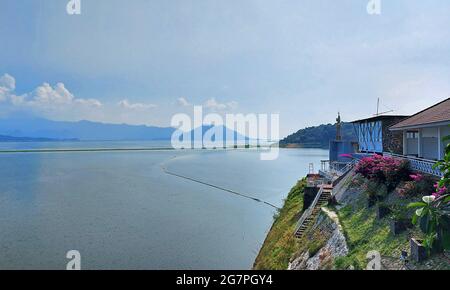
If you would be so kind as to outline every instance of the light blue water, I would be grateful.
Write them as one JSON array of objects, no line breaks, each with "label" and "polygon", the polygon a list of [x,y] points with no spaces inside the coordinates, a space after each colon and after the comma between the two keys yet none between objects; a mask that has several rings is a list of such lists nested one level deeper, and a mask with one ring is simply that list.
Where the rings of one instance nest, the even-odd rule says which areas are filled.
[{"label": "light blue water", "polygon": [[[161,165],[174,172],[247,194],[280,206],[287,193],[297,180],[306,174],[311,161],[318,167],[321,159],[327,159],[327,151],[314,149],[281,149],[279,158],[274,161],[260,161],[258,150],[180,151],[69,153],[34,153],[0,154],[0,269],[65,269],[67,250],[79,250],[82,257],[82,269],[250,269],[272,223],[274,209],[264,204],[200,184],[163,173]],[[45,144],[29,144],[9,148],[50,148]],[[79,146],[92,147],[81,142],[70,144],[51,145],[60,148]],[[135,147],[144,147],[142,143]]]}]

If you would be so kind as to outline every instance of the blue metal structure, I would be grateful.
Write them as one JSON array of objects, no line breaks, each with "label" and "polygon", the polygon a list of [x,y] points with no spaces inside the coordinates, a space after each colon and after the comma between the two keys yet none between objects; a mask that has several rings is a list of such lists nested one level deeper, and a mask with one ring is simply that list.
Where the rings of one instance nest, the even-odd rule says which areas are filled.
[{"label": "blue metal structure", "polygon": [[365,119],[363,119],[352,122],[358,139],[359,152],[376,153],[381,153],[385,152],[400,153],[402,145],[402,135],[390,132],[388,128],[394,124],[406,118],[407,116],[380,115]]}]

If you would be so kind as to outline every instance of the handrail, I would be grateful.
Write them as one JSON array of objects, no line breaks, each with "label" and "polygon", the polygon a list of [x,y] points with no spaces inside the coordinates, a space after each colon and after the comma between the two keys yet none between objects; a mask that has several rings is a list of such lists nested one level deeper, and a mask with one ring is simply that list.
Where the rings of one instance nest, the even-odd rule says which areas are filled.
[{"label": "handrail", "polygon": [[300,228],[303,224],[305,220],[309,217],[316,206],[324,190],[324,184],[322,184],[314,200],[309,207],[303,214],[298,222],[296,227],[295,234],[299,231]]},{"label": "handrail", "polygon": [[389,155],[395,157],[406,159],[410,159],[419,161],[432,163],[436,163],[439,161],[435,160],[427,159],[413,156],[403,155],[398,154],[394,153],[387,152],[383,152],[383,155]]},{"label": "handrail", "polygon": [[400,155],[386,152],[385,151],[384,155],[406,160],[408,160],[413,170],[433,175],[440,178],[443,176],[443,172],[436,168],[434,168],[434,166],[438,161],[420,158],[409,156]]},{"label": "handrail", "polygon": [[349,179],[352,178],[353,174],[355,170],[355,167],[353,167],[347,171],[348,172],[344,174],[341,180],[340,179],[334,187],[333,185],[332,196],[334,196],[340,192]]},{"label": "handrail", "polygon": [[[350,162],[336,162],[330,163],[330,172],[334,172],[341,176],[344,175],[354,167],[358,162],[358,160],[354,159]],[[342,168],[336,167],[332,165],[336,165],[337,164],[344,164],[346,165]]]}]

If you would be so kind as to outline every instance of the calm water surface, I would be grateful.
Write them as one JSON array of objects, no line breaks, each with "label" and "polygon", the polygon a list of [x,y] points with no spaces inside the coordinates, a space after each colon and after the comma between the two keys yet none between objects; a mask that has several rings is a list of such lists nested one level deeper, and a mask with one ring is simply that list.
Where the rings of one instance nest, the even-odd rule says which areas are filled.
[{"label": "calm water surface", "polygon": [[[82,255],[82,269],[250,269],[272,222],[274,209],[264,204],[181,178],[164,173],[162,166],[172,172],[243,193],[280,206],[290,189],[298,179],[307,173],[309,162],[319,166],[320,160],[327,159],[327,151],[314,149],[281,149],[279,158],[274,161],[260,161],[258,150],[182,151],[69,153],[34,153],[0,154],[0,269],[65,269],[67,250],[78,250]],[[21,144],[17,143],[0,144],[0,148],[93,148],[92,142],[42,144],[34,143]],[[144,147],[150,144],[135,143],[124,146]],[[99,148],[112,147],[118,144],[96,144]]]}]

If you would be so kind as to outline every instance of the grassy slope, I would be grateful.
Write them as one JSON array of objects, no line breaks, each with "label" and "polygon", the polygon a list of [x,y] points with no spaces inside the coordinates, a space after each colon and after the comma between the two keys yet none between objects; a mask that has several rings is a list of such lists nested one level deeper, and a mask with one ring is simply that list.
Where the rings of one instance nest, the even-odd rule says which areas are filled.
[{"label": "grassy slope", "polygon": [[379,251],[382,256],[393,257],[399,258],[401,250],[407,250],[408,246],[408,238],[411,233],[407,232],[397,236],[390,235],[389,222],[387,218],[378,221],[376,217],[375,207],[371,209],[366,208],[363,200],[359,200],[357,203],[348,205],[337,212],[346,237],[350,252],[346,257],[337,259],[335,266],[339,269],[346,269],[351,265],[358,269],[364,269],[367,264],[366,256],[368,252],[374,250]]},{"label": "grassy slope", "polygon": [[299,244],[296,240],[293,234],[298,220],[301,214],[301,209],[303,202],[303,191],[306,184],[304,180],[300,180],[290,191],[283,207],[276,217],[273,225],[254,263],[254,269],[287,269],[291,257],[299,248]]},{"label": "grassy slope", "polygon": [[[346,269],[352,266],[358,269],[364,269],[367,264],[366,256],[369,251],[378,250],[383,257],[390,257],[394,260],[398,260],[401,250],[409,250],[409,237],[414,236],[421,236],[420,231],[416,228],[409,230],[398,236],[390,235],[389,219],[376,220],[376,206],[370,209],[366,208],[366,196],[362,193],[359,198],[348,205],[336,211],[344,231],[349,249],[349,254],[345,257],[337,258],[331,268]],[[305,182],[301,180],[291,191],[274,223],[254,264],[254,269],[274,270],[279,269],[286,269],[290,260],[302,252],[308,250],[313,253],[323,245],[328,237],[324,237],[320,232],[308,230],[308,236],[298,240],[293,236],[296,224],[301,214],[302,199]],[[384,203],[391,204],[406,204],[416,199],[404,200],[397,199],[394,193]],[[450,269],[448,262],[444,266],[436,267],[442,269]]]}]

